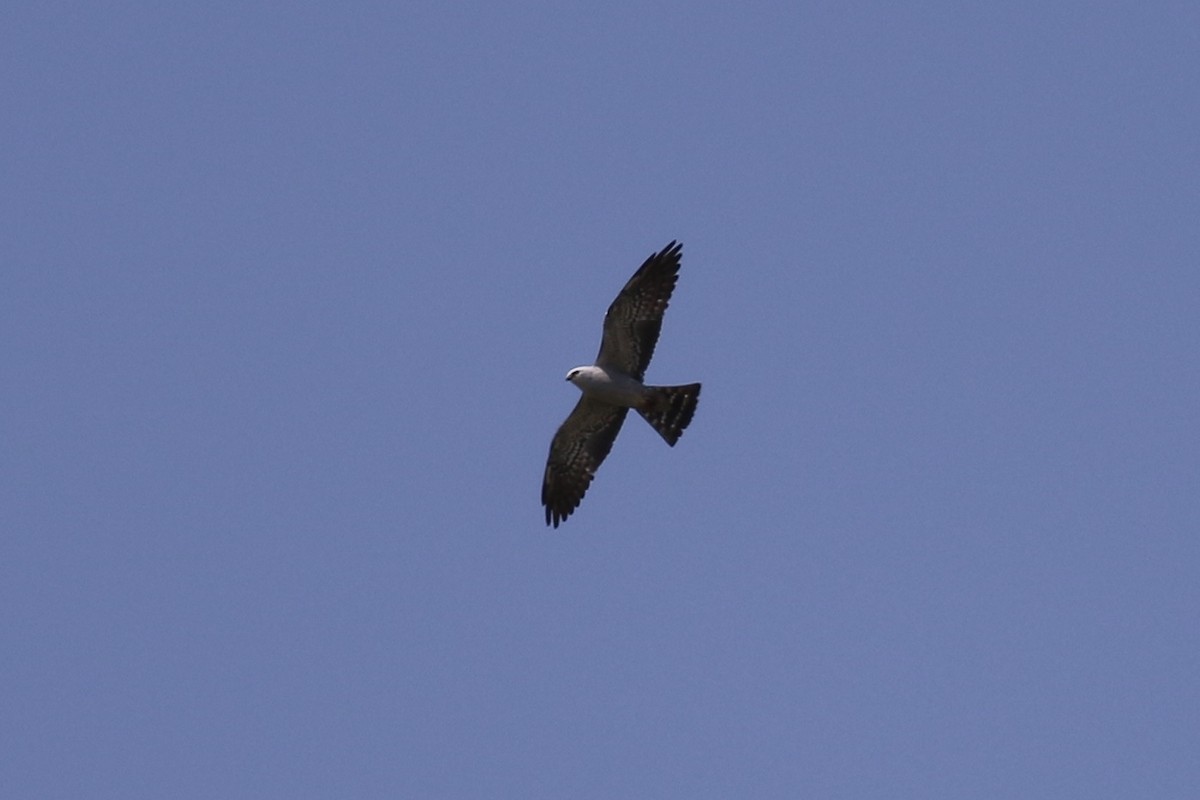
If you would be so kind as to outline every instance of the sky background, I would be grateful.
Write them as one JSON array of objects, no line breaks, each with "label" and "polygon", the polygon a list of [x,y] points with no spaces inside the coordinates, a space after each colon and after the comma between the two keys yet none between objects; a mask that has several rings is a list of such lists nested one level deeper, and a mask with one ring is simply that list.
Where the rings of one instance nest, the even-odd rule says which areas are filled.
[{"label": "sky background", "polygon": [[[0,15],[0,377],[0,795],[13,798],[731,798],[1189,798],[1200,784],[1200,92],[1200,5],[1184,2],[839,3],[9,3]],[[705,384],[695,421],[673,450],[632,416],[580,508],[557,532],[545,527],[538,496],[549,439],[578,398],[564,373],[595,357],[603,312],[641,260],[674,238],[684,242],[682,273],[648,379]]]}]

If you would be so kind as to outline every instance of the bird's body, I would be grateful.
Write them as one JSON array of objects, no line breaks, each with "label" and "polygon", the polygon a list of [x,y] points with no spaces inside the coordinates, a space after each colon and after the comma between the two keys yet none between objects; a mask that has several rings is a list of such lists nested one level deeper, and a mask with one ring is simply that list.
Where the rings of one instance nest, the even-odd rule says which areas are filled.
[{"label": "bird's body", "polygon": [[634,409],[673,447],[693,417],[701,386],[697,383],[680,386],[648,386],[642,380],[654,350],[661,327],[662,318],[677,280],[682,246],[672,241],[665,249],[647,259],[614,300],[605,317],[601,347],[595,364],[570,369],[566,378],[582,391],[581,399],[553,437],[541,491],[547,524],[556,527],[576,509],[600,464],[608,454],[630,408]]},{"label": "bird's body", "polygon": [[648,389],[642,382],[631,376],[614,369],[608,369],[594,365],[575,367],[567,374],[567,379],[579,388],[584,394],[607,403],[630,408],[637,408],[645,403],[648,395]]}]

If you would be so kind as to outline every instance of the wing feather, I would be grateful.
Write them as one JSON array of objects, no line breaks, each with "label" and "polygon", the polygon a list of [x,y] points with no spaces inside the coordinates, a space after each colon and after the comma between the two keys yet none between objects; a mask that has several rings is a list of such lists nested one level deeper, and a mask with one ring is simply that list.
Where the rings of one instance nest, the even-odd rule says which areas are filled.
[{"label": "wing feather", "polygon": [[681,261],[682,244],[672,241],[663,250],[650,256],[633,275],[609,307],[604,320],[602,341],[596,365],[614,368],[641,380],[651,359],[660,333],[663,316],[678,278]]},{"label": "wing feather", "polygon": [[595,400],[584,395],[555,434],[551,444],[544,476],[541,499],[545,507],[546,523],[556,528],[577,508],[588,488],[596,471],[608,454],[627,414],[628,409]]}]

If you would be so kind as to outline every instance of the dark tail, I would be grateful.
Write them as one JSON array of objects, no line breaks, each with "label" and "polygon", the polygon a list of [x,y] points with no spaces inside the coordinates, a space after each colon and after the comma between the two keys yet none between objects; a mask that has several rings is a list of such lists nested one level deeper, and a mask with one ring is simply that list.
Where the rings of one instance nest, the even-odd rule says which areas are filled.
[{"label": "dark tail", "polygon": [[699,382],[691,385],[663,387],[646,387],[652,390],[646,407],[637,409],[641,415],[662,437],[669,445],[674,446],[690,422],[696,409],[701,386]]}]

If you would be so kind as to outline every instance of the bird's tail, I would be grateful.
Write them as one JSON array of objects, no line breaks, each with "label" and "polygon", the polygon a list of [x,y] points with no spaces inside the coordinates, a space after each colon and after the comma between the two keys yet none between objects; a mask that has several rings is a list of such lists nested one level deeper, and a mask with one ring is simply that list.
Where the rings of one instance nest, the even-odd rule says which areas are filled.
[{"label": "bird's tail", "polygon": [[674,446],[690,422],[696,409],[701,387],[700,382],[688,385],[678,386],[646,387],[650,390],[644,407],[636,409],[641,415],[662,437],[669,445]]}]

